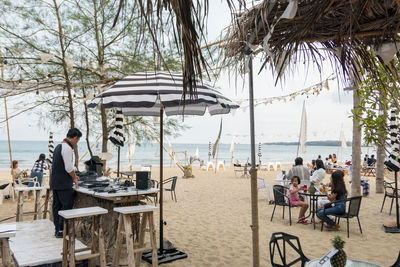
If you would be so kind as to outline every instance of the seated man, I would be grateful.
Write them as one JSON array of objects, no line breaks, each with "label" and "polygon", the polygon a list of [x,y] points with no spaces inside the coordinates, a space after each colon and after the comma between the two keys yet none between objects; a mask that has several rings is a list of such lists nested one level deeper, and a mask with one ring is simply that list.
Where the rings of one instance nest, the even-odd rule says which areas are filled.
[{"label": "seated man", "polygon": [[290,180],[295,176],[299,177],[301,181],[302,184],[306,184],[308,187],[310,180],[310,173],[309,169],[303,166],[303,160],[301,157],[297,157],[295,160],[295,166],[290,169],[286,176],[288,180]]}]

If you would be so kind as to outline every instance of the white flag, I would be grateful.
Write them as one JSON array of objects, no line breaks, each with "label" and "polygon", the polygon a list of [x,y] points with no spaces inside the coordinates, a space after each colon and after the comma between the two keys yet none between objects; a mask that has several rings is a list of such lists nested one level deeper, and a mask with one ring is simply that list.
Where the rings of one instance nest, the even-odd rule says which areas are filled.
[{"label": "white flag", "polygon": [[41,60],[41,64],[45,64],[46,63],[55,56],[54,55],[54,54],[49,53],[49,54],[41,52],[40,54]]},{"label": "white flag", "polygon": [[347,145],[343,129],[342,127],[340,134],[341,147],[344,149],[347,149]]},{"label": "white flag", "polygon": [[303,103],[303,108],[301,120],[300,135],[299,137],[302,154],[306,152],[307,131],[307,118],[305,106],[305,100]]},{"label": "white flag", "polygon": [[230,147],[230,153],[233,153],[234,152],[235,138],[237,137],[233,136],[232,139]]}]

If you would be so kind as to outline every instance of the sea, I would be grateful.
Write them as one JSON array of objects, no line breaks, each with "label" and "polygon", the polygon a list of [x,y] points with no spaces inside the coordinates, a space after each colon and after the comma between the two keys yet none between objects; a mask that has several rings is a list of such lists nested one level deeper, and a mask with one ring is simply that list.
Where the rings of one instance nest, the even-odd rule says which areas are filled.
[{"label": "sea", "polygon": [[[20,169],[31,169],[35,161],[42,152],[48,156],[49,153],[47,141],[11,141],[12,160],[18,160]],[[262,144],[259,150],[259,143],[256,146],[256,162],[260,160],[264,164],[271,162],[279,162],[282,164],[293,163],[296,156],[297,149],[297,145],[274,145]],[[200,160],[207,162],[209,159],[215,163],[216,158],[209,155],[209,144],[171,144],[176,160],[186,165],[190,157],[195,155],[198,149]],[[159,143],[147,143],[136,147],[131,160],[132,167],[139,167],[145,165],[159,166]],[[241,163],[250,162],[251,148],[250,144],[235,144],[233,153],[230,152],[231,144],[220,144],[218,152],[218,161],[224,161],[227,166],[231,165],[233,161],[237,160]],[[351,147],[344,149],[340,147],[330,146],[307,146],[305,153],[299,153],[306,164],[321,155],[323,159],[329,155],[335,153],[342,162],[351,158]],[[4,170],[10,168],[10,163],[8,142],[4,140],[0,140],[0,169]],[[129,168],[130,164],[128,156],[128,146],[121,147],[120,156],[121,168]],[[113,155],[113,158],[107,162],[107,166],[113,168],[117,167],[118,150],[114,145],[110,151]],[[82,157],[87,151],[87,147],[86,142],[82,140],[78,145],[79,157]],[[164,152],[164,166],[174,166],[174,163],[166,152]],[[362,154],[376,154],[375,148],[370,147],[362,147]],[[101,145],[94,146],[92,150],[94,154],[101,152]],[[89,153],[80,161],[80,168],[84,166],[83,162],[89,159]],[[200,161],[195,161],[194,166],[199,165]],[[167,143],[166,148],[171,151]]]}]

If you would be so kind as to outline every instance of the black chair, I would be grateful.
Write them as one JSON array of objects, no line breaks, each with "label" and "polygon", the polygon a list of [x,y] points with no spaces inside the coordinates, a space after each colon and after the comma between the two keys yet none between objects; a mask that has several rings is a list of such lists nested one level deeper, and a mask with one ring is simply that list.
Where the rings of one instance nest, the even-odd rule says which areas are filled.
[{"label": "black chair", "polygon": [[400,267],[400,253],[399,251],[398,257],[395,263],[389,267]]},{"label": "black chair", "polygon": [[291,224],[291,209],[290,200],[286,193],[288,189],[288,188],[285,187],[281,185],[275,185],[273,186],[274,202],[274,207],[272,215],[270,221],[272,221],[274,214],[276,206],[282,206],[283,208],[283,218],[284,220],[285,208],[287,205],[289,208],[289,214],[290,226]]},{"label": "black chair", "polygon": [[[151,187],[154,188],[159,188],[159,181],[152,179],[151,178],[150,183]],[[158,195],[157,193],[153,196],[152,196],[154,199],[154,203],[156,207],[157,205],[158,199]],[[146,199],[153,203],[153,201],[149,198],[151,197],[146,196]]]},{"label": "black chair", "polygon": [[[347,235],[349,239],[349,219],[352,218],[356,217],[358,221],[360,232],[362,235],[362,230],[359,218],[359,212],[361,204],[362,196],[358,196],[356,197],[351,197],[344,200],[345,204],[349,203],[348,206],[347,211],[343,214],[339,215],[329,214],[329,216],[334,216],[337,221],[338,225],[340,223],[340,219],[343,218],[347,219]],[[321,231],[323,231],[324,223],[322,220],[321,227]],[[336,203],[338,202],[334,202],[332,203]],[[324,207],[324,211],[325,213],[325,209]]]},{"label": "black chair", "polygon": [[170,188],[162,188],[166,191],[170,191],[171,193],[171,197],[173,201],[174,199],[176,203],[177,201],[176,195],[175,191],[177,179],[179,177],[175,176],[170,178],[169,178],[164,181],[163,182],[163,186],[170,183],[171,184]]},{"label": "black chair", "polygon": [[[385,203],[386,197],[391,198],[391,203],[389,215],[391,215],[394,199],[396,198],[395,189],[393,186],[394,182],[389,183],[389,182],[384,181],[384,188],[385,192],[383,201],[381,209],[381,214]],[[398,190],[397,198],[399,198],[400,193],[400,190]]]},{"label": "black chair", "polygon": [[[270,259],[272,267],[283,267],[292,266],[300,261],[301,261],[301,266],[304,267],[307,262],[310,261],[304,254],[301,247],[300,242],[298,237],[285,233],[281,232],[277,232],[272,234],[269,244],[270,254]],[[287,263],[288,259],[286,258],[287,244],[300,256],[291,261],[292,262]],[[275,248],[278,252],[279,256],[281,260],[281,263],[274,262]],[[283,246],[281,247],[279,243]]]}]

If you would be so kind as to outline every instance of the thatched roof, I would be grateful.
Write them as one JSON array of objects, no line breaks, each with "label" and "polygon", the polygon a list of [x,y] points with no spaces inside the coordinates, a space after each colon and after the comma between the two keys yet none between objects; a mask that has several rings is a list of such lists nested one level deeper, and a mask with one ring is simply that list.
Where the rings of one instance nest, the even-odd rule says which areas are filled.
[{"label": "thatched roof", "polygon": [[[371,52],[371,48],[377,48],[384,43],[397,41],[399,38],[397,34],[400,30],[400,0],[299,0],[297,12],[293,19],[284,19],[278,20],[288,5],[288,1],[278,1],[266,0],[254,7],[237,14],[228,32],[225,48],[226,57],[230,59],[241,60],[249,53],[248,45],[253,48],[257,47],[253,53],[261,52],[265,55],[263,63],[270,63],[274,61],[279,77],[286,69],[278,64],[279,59],[289,64],[298,61],[302,62],[311,59],[319,66],[326,57],[342,66],[342,70],[346,75],[353,72],[357,75],[355,70],[361,68],[372,72],[377,63],[376,58]],[[264,39],[270,31],[272,25],[274,25],[274,30],[268,42],[269,48],[265,47]]]}]

